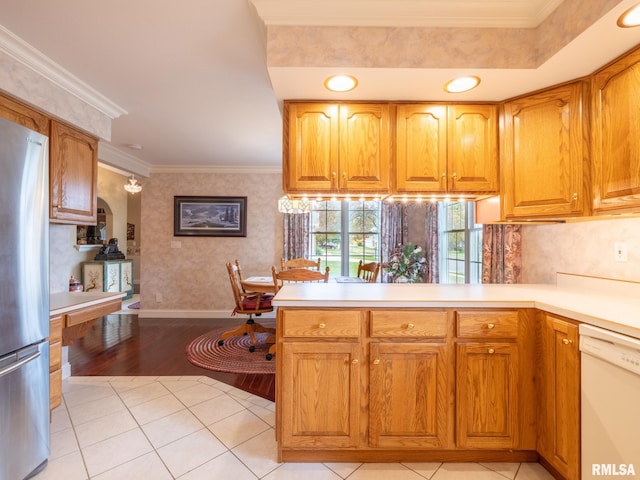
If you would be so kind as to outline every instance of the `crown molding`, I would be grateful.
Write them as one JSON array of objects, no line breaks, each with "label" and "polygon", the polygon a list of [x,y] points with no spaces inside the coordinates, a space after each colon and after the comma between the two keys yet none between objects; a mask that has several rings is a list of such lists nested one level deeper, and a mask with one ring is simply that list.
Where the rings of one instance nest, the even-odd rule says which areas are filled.
[{"label": "crown molding", "polygon": [[33,47],[4,27],[0,24],[0,51],[6,54],[48,80],[65,90],[112,119],[128,113],[122,108],[91,87]]},{"label": "crown molding", "polygon": [[242,166],[220,165],[164,165],[162,166],[151,166],[151,173],[172,173],[177,174],[202,173],[206,174],[210,173],[221,174],[282,174],[282,166]]},{"label": "crown molding", "polygon": [[111,167],[116,172],[126,175],[135,174],[144,177],[149,177],[151,173],[151,165],[132,155],[121,151],[114,147],[110,144],[100,140],[98,147],[98,158],[101,163]]}]

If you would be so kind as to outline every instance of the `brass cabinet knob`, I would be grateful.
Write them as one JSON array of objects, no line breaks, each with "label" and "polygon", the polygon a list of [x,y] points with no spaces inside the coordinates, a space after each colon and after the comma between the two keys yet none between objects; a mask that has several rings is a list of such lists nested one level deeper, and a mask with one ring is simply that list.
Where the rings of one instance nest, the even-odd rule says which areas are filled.
[{"label": "brass cabinet knob", "polygon": [[343,178],[346,182],[347,179],[347,175],[346,172],[343,172]]},{"label": "brass cabinet knob", "polygon": [[60,205],[59,203],[57,206],[58,209],[61,209],[62,207],[61,203]]},{"label": "brass cabinet knob", "polygon": [[379,359],[375,359],[373,362],[374,365],[378,365],[380,364],[380,360]]},{"label": "brass cabinet knob", "polygon": [[573,193],[572,198],[574,200],[578,200],[578,193]]},{"label": "brass cabinet knob", "polygon": [[453,180],[457,179],[457,174],[454,172],[452,175],[452,179],[455,179]]},{"label": "brass cabinet knob", "polygon": [[568,345],[572,344],[574,342],[571,340],[566,338],[565,337],[562,341],[563,344]]},{"label": "brass cabinet knob", "polygon": [[412,329],[416,326],[412,323],[408,323],[407,325],[407,329]]},{"label": "brass cabinet knob", "polygon": [[488,350],[487,350],[489,354],[491,354],[495,353],[495,352],[494,348],[488,348]]},{"label": "brass cabinet knob", "polygon": [[337,175],[337,174],[334,170],[331,175],[332,179],[336,179]]},{"label": "brass cabinet knob", "polygon": [[318,327],[321,329],[324,329],[326,326],[326,324],[324,323],[320,323]]},{"label": "brass cabinet knob", "polygon": [[495,324],[493,323],[488,323],[487,326],[488,329],[492,329],[495,328]]},{"label": "brass cabinet knob", "polygon": [[442,173],[441,178],[444,179],[446,178],[446,173]]},{"label": "brass cabinet knob", "polygon": [[353,359],[352,362],[354,365],[359,363],[359,360],[357,359]]}]

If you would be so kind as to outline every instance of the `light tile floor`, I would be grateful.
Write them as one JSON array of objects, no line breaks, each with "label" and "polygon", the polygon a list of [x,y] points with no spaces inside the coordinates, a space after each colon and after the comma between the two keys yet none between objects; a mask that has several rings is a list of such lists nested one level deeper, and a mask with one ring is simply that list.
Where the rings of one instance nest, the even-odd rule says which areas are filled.
[{"label": "light tile floor", "polygon": [[505,480],[548,480],[553,478],[539,464],[499,463],[484,464],[468,463],[289,463],[277,464],[274,429],[275,415],[274,403],[206,377],[193,376],[165,377],[72,377],[63,381],[63,404],[53,411],[51,430],[51,453],[48,466],[35,479],[160,480],[169,479],[192,480],[202,479],[265,480],[408,480]]}]

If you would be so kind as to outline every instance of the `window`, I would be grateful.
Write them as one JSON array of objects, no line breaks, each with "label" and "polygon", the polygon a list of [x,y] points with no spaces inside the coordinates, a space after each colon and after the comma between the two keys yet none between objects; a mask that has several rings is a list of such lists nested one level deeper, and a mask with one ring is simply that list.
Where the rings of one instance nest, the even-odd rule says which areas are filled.
[{"label": "window", "polygon": [[359,259],[365,262],[380,261],[380,203],[376,201],[317,201],[312,203],[311,218],[311,236],[309,257],[313,259],[321,258],[323,267],[329,266],[331,276],[356,276]]},{"label": "window", "polygon": [[481,225],[475,223],[475,211],[473,202],[439,202],[438,207],[439,228],[438,226],[440,248],[439,257],[440,283],[481,283],[482,273],[482,230]]}]

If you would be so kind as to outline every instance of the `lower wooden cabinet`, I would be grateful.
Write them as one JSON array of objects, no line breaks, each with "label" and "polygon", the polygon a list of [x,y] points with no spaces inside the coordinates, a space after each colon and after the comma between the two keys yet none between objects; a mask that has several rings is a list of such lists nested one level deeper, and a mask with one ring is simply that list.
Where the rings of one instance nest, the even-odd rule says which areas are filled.
[{"label": "lower wooden cabinet", "polygon": [[49,338],[50,360],[50,410],[52,410],[61,404],[62,398],[62,325],[63,319],[61,315],[57,315],[50,317],[50,334]]},{"label": "lower wooden cabinet", "polygon": [[400,460],[428,461],[445,452],[448,461],[532,461],[536,460],[535,330],[534,315],[529,309],[370,309],[321,309],[280,307],[278,311],[277,424],[278,457],[280,461],[376,461],[379,455]]},{"label": "lower wooden cabinet", "polygon": [[518,448],[518,392],[517,387],[519,366],[518,349],[515,343],[479,343],[475,342],[456,345],[456,402],[457,446],[464,448],[480,448],[491,449]]},{"label": "lower wooden cabinet", "polygon": [[282,350],[281,394],[282,408],[282,443],[290,447],[339,448],[355,447],[359,444],[360,380],[360,347],[356,342],[328,342],[303,343],[299,342],[284,343]]},{"label": "lower wooden cabinet", "polygon": [[402,448],[450,448],[451,442],[448,434],[451,420],[448,400],[452,394],[452,383],[449,371],[449,347],[444,343],[376,343],[370,345],[370,364],[369,443],[371,447]]},{"label": "lower wooden cabinet", "polygon": [[538,441],[537,448],[542,457],[558,472],[567,479],[576,479],[580,477],[580,360],[578,326],[577,322],[545,313],[540,313],[539,330],[540,347],[538,362],[540,368],[538,424]]}]

